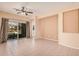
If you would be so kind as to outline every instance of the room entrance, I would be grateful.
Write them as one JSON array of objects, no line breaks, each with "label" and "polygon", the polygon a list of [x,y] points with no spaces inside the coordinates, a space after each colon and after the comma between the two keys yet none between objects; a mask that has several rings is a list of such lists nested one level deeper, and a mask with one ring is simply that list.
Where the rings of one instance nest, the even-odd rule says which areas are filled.
[{"label": "room entrance", "polygon": [[[23,21],[15,21],[15,20],[9,20],[9,22],[8,22],[8,39],[20,39],[20,38],[26,38],[28,35],[30,39],[30,31],[28,31],[28,29],[30,30],[30,27],[27,22],[23,22]],[[29,32],[29,33],[28,33]],[[28,34],[27,33],[28,33]]]}]

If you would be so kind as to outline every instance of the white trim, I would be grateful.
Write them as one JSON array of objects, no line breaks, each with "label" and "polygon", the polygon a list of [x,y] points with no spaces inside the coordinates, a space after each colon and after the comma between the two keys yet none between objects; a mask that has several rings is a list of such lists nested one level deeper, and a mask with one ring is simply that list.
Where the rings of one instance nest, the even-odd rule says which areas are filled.
[{"label": "white trim", "polygon": [[46,38],[40,37],[37,39],[44,39],[54,41],[59,41],[56,39],[50,38]]},{"label": "white trim", "polygon": [[69,48],[75,49],[79,49],[79,48],[68,45],[67,44],[59,43],[60,45],[65,46]]}]

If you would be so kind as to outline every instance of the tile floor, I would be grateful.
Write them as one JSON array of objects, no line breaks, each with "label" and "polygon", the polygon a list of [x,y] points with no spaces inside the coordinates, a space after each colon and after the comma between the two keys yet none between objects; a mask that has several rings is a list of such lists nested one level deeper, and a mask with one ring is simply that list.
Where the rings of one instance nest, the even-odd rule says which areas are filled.
[{"label": "tile floor", "polygon": [[9,40],[6,42],[2,44],[0,44],[0,55],[3,56],[79,56],[79,50],[78,49],[74,49],[59,45],[57,42],[43,39],[36,39],[38,40],[30,39],[21,39],[19,40]]}]

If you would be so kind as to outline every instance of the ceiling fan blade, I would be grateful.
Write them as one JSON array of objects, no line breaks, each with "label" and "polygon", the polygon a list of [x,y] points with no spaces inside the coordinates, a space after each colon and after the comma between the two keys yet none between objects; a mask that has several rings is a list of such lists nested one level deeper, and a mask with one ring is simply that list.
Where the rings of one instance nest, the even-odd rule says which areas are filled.
[{"label": "ceiling fan blade", "polygon": [[25,15],[28,15],[28,13],[25,13]]},{"label": "ceiling fan blade", "polygon": [[17,12],[17,14],[20,14],[22,12]]},{"label": "ceiling fan blade", "polygon": [[21,11],[21,10],[14,8],[16,11]]},{"label": "ceiling fan blade", "polygon": [[29,13],[33,14],[33,12],[26,12]]}]

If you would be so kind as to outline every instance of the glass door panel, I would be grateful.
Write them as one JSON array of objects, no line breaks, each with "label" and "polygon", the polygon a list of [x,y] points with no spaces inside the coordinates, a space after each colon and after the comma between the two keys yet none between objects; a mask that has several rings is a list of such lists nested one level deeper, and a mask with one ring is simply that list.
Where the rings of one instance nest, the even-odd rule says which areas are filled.
[{"label": "glass door panel", "polygon": [[17,31],[18,27],[18,23],[17,22],[9,21],[8,24],[8,39],[17,39],[18,29]]},{"label": "glass door panel", "polygon": [[25,38],[26,36],[26,24],[24,23],[19,23],[19,30],[18,28],[19,32],[19,38]]}]

